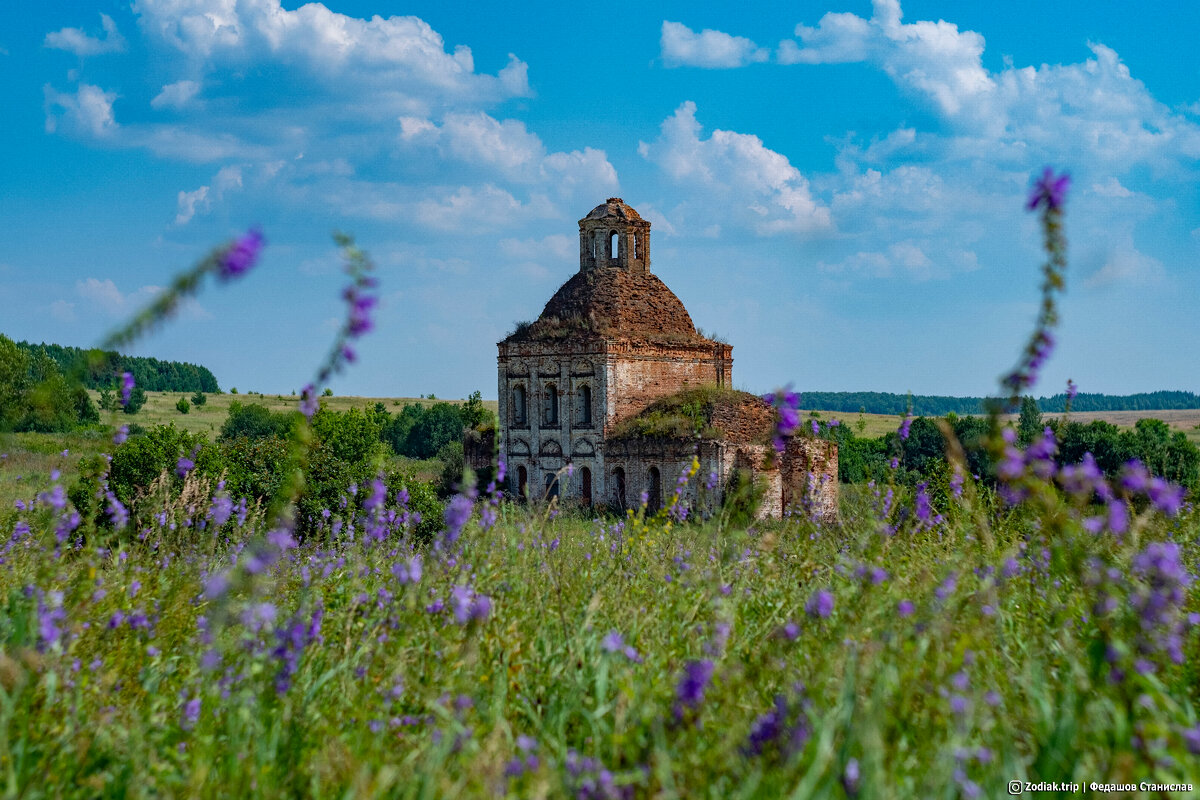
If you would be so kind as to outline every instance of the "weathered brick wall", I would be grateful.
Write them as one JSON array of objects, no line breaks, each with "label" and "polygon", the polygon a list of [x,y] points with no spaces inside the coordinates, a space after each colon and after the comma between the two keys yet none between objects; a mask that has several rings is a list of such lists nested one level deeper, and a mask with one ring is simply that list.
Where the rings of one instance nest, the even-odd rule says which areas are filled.
[{"label": "weathered brick wall", "polygon": [[489,467],[494,463],[496,451],[496,429],[488,429],[482,433],[469,428],[464,430],[463,442],[464,452],[464,462],[473,470],[477,472],[482,469]]},{"label": "weathered brick wall", "polygon": [[783,506],[816,519],[835,521],[838,516],[839,489],[838,476],[838,448],[835,442],[798,436],[789,440],[782,460],[783,486]]},{"label": "weathered brick wall", "polygon": [[761,443],[770,436],[775,423],[776,412],[756,396],[740,397],[736,404],[719,404],[713,409],[711,425],[724,433],[726,441],[733,443]]},{"label": "weathered brick wall", "polygon": [[696,345],[675,345],[646,342],[622,341],[611,344],[608,353],[608,405],[606,411],[606,426],[611,426],[642,411],[653,401],[686,388],[704,385],[729,385],[732,377],[732,346],[712,342]]}]

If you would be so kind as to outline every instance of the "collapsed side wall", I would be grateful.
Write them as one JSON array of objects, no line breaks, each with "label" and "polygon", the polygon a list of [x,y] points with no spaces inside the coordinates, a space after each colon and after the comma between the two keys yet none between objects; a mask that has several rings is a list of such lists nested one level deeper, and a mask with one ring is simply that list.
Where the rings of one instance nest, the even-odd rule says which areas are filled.
[{"label": "collapsed side wall", "polygon": [[785,509],[797,510],[815,519],[834,522],[838,517],[839,492],[838,473],[838,443],[825,440],[801,437],[795,437],[788,440],[782,461],[783,491],[782,502]]}]

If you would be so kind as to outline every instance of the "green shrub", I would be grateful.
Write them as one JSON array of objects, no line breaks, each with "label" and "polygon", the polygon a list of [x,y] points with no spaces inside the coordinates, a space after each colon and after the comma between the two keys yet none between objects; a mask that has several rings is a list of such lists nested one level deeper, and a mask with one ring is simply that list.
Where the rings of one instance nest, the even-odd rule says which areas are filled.
[{"label": "green shrub", "polygon": [[261,438],[275,436],[286,438],[290,431],[295,417],[292,413],[272,412],[263,405],[233,401],[230,406],[228,414],[218,437],[218,441],[225,441],[240,437]]},{"label": "green shrub", "polygon": [[240,436],[235,438],[221,441],[220,445],[226,470],[225,476],[226,488],[232,498],[246,498],[249,503],[260,500],[266,502],[276,494],[281,484],[288,459],[289,443],[279,436],[256,437]]},{"label": "green shrub", "polygon": [[154,426],[145,433],[131,436],[114,452],[109,475],[109,485],[116,496],[131,509],[136,498],[144,494],[161,475],[168,474],[168,487],[177,492],[184,480],[175,472],[179,458],[185,456],[193,461],[197,474],[217,480],[225,469],[220,449],[203,434],[186,432],[173,424]]},{"label": "green shrub", "polygon": [[191,397],[191,403],[196,406],[201,406],[206,404],[207,400],[207,396],[203,391],[197,390]]},{"label": "green shrub", "polygon": [[437,453],[437,457],[442,463],[442,469],[438,487],[440,496],[447,497],[463,488],[464,474],[464,450],[462,441],[453,441],[445,444]]},{"label": "green shrub", "polygon": [[190,410],[191,405],[185,397],[181,397],[176,404],[177,410],[182,414],[188,414]]}]

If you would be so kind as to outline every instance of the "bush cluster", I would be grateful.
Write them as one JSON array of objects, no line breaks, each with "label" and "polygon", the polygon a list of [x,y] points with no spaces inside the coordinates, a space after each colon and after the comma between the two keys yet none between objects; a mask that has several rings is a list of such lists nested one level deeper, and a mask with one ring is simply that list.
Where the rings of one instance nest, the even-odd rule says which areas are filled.
[{"label": "bush cluster", "polygon": [[[186,432],[173,424],[157,426],[130,436],[114,453],[108,477],[109,488],[124,505],[136,512],[160,500],[158,489],[177,496],[188,479],[205,479],[214,487],[221,481],[231,498],[245,498],[249,506],[266,506],[279,492],[284,481],[295,467],[291,442],[293,426],[303,421],[298,413],[273,412],[262,406],[234,401],[215,443],[204,434]],[[302,537],[318,531],[328,517],[361,507],[364,497],[358,490],[382,474],[389,491],[389,502],[393,504],[397,493],[403,487],[410,497],[408,507],[422,516],[416,534],[428,538],[440,526],[442,507],[436,487],[389,463],[390,452],[380,435],[387,412],[351,410],[337,413],[323,408],[312,417],[313,441],[304,465],[305,482],[297,502],[297,531]],[[80,484],[71,490],[71,496],[94,513],[98,504],[88,499],[102,494],[97,477],[103,470],[84,467]],[[185,459],[194,466],[182,471],[180,459]]]}]

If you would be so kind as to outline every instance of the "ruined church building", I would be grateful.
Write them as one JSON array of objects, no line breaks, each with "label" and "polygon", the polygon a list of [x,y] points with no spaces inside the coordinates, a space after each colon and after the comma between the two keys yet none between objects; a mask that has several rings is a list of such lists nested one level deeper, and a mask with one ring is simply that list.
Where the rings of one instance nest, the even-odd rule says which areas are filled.
[{"label": "ruined church building", "polygon": [[[680,476],[699,457],[700,471],[684,492],[690,505],[719,503],[736,470],[746,470],[767,487],[761,514],[778,518],[786,508],[802,503],[821,517],[837,513],[837,451],[834,443],[796,436],[778,458],[769,440],[775,413],[756,396],[732,390],[732,345],[700,336],[682,302],[651,270],[650,223],[619,198],[610,198],[579,221],[580,269],[557,290],[535,322],[523,325],[498,344],[499,452],[506,459],[510,492],[535,499],[558,495],[564,502],[607,504],[618,509],[638,506],[644,496],[652,511],[668,500]],[[682,408],[687,415],[676,429],[658,430]],[[715,489],[700,489],[715,474]]]}]

